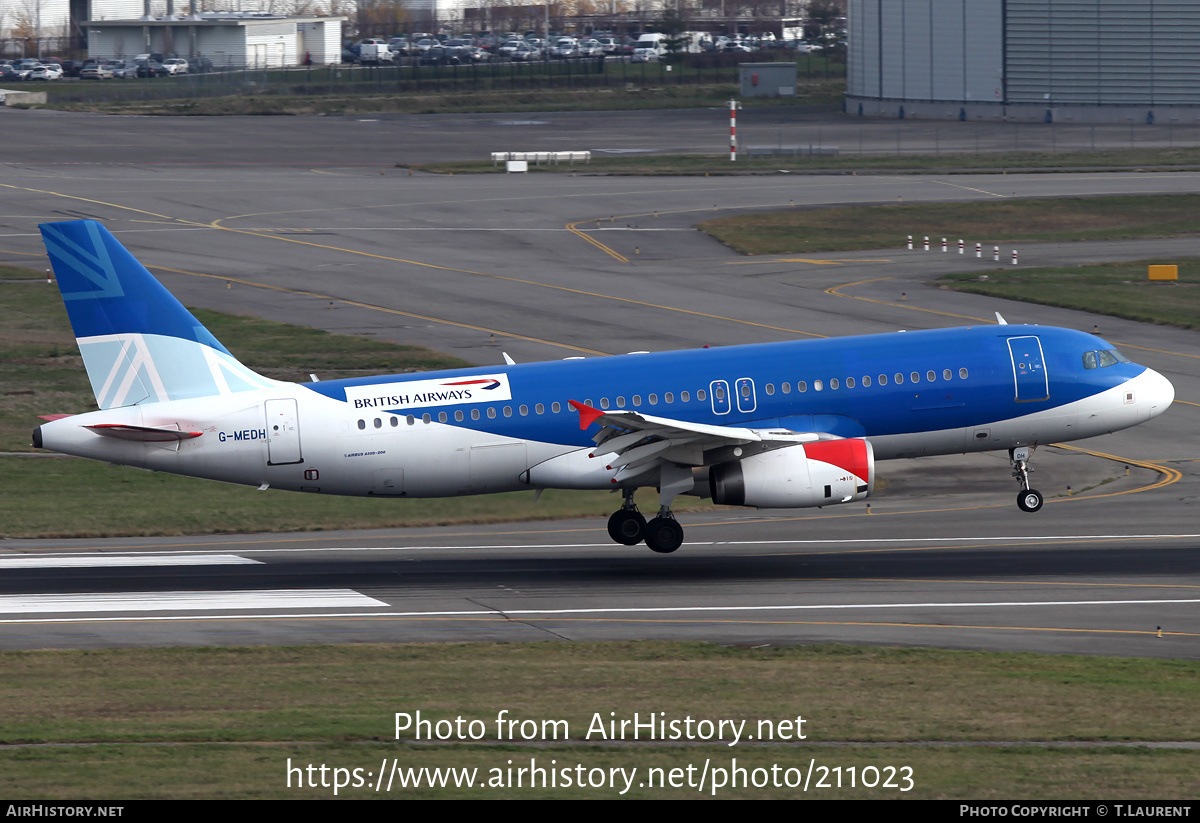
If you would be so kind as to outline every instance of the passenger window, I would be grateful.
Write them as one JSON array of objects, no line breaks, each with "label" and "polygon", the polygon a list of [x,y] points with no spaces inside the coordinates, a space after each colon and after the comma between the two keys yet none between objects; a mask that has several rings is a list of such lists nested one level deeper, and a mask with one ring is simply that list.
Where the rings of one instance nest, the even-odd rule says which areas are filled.
[{"label": "passenger window", "polygon": [[766,394],[770,396],[775,393],[775,388],[772,383],[768,383],[765,388]]},{"label": "passenger window", "polygon": [[512,417],[512,410],[511,406],[504,406],[503,409],[503,413],[505,417]]},{"label": "passenger window", "polygon": [[561,406],[558,401],[554,401],[551,407],[553,413],[559,413],[561,410]]},{"label": "passenger window", "polygon": [[914,371],[910,375],[910,381],[913,383],[919,383],[920,377],[919,373]]},{"label": "passenger window", "polygon": [[[719,386],[715,388],[715,395],[717,400],[724,400],[725,396],[725,392],[723,387]],[[703,399],[698,392],[698,399]]]},{"label": "passenger window", "polygon": [[962,379],[966,379],[968,376],[968,370],[964,367],[959,369],[959,377]]},{"label": "passenger window", "polygon": [[538,403],[535,407],[536,414],[541,415],[545,413],[545,407],[543,403]]},{"label": "passenger window", "polygon": [[364,419],[358,419],[357,425],[360,430],[365,430],[366,426],[366,423]]},{"label": "passenger window", "polygon": [[496,416],[496,411],[495,407],[488,407],[487,411],[487,415],[489,419],[494,419]]},{"label": "passenger window", "polygon": [[831,390],[837,390],[840,386],[839,382],[836,378],[829,381]]},{"label": "passenger window", "polygon": [[652,393],[648,396],[649,405],[657,405],[658,402],[658,398],[656,394]]},{"label": "passenger window", "polygon": [[625,398],[622,396],[618,396],[616,399],[616,404],[618,408],[624,408],[626,404]]},{"label": "passenger window", "polygon": [[632,399],[632,405],[636,407],[642,405],[641,397],[638,395],[634,395]]},{"label": "passenger window", "polygon": [[904,384],[904,377],[902,373],[896,373],[894,376],[894,380],[897,385]]},{"label": "passenger window", "polygon": [[600,409],[608,409],[610,404],[608,398],[602,397],[600,401]]},{"label": "passenger window", "polygon": [[[689,402],[690,396],[689,392],[683,391],[680,396],[682,402]],[[702,397],[699,399],[703,399]]]},{"label": "passenger window", "polygon": [[448,416],[446,412],[440,412],[438,415],[438,419],[440,423],[448,423]]},{"label": "passenger window", "polygon": [[411,426],[415,425],[415,417],[412,415],[408,415],[406,419],[407,425]]},{"label": "passenger window", "polygon": [[823,390],[823,384],[821,380],[815,380],[813,386],[814,384],[814,390],[819,392]]},{"label": "passenger window", "polygon": [[877,378],[879,385],[883,386],[887,385],[888,381],[886,374],[879,374]]},{"label": "passenger window", "polygon": [[799,381],[797,385],[798,390],[801,394],[807,391],[807,385],[806,381]]},{"label": "passenger window", "polygon": [[931,370],[927,372],[926,377],[928,382],[936,382],[936,372]]},{"label": "passenger window", "polygon": [[847,388],[855,388],[855,380],[852,376],[846,379],[846,384]]},{"label": "passenger window", "polygon": [[707,394],[705,390],[702,389],[697,391],[696,395],[697,401],[706,401]]},{"label": "passenger window", "polygon": [[786,383],[781,384],[782,394],[790,394],[791,390],[791,384],[788,382],[784,382]]},{"label": "passenger window", "polygon": [[520,416],[527,416],[529,412],[528,405],[521,405],[519,409]]},{"label": "passenger window", "polygon": [[480,420],[480,412],[478,408],[473,408],[471,411],[471,420]]},{"label": "passenger window", "polygon": [[952,371],[949,369],[944,369],[943,374],[943,378],[946,380],[951,380],[953,375]]},{"label": "passenger window", "polygon": [[871,387],[871,378],[868,376],[863,376],[862,383],[863,387]]},{"label": "passenger window", "polygon": [[456,410],[454,415],[456,422],[463,422],[464,418],[463,410]]},{"label": "passenger window", "polygon": [[672,404],[674,401],[673,392],[668,392],[664,394],[664,399],[667,404]]},{"label": "passenger window", "polygon": [[428,412],[422,415],[422,419],[423,423],[427,424],[431,423],[431,416]]}]

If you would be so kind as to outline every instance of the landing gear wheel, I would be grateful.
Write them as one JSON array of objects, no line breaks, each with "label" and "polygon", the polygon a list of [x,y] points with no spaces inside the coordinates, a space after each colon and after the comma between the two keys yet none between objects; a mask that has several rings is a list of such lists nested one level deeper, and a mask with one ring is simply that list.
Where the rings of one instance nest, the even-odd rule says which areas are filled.
[{"label": "landing gear wheel", "polygon": [[608,522],[608,532],[612,540],[617,543],[630,546],[635,545],[641,542],[647,525],[644,516],[635,509],[620,509],[611,515]]},{"label": "landing gear wheel", "polygon": [[672,553],[680,547],[683,541],[683,530],[676,520],[670,517],[658,516],[645,525],[644,536],[647,547],[658,553]]},{"label": "landing gear wheel", "polygon": [[1036,512],[1042,508],[1044,501],[1043,496],[1040,492],[1030,489],[1020,491],[1017,497],[1017,505],[1022,511],[1030,513]]}]

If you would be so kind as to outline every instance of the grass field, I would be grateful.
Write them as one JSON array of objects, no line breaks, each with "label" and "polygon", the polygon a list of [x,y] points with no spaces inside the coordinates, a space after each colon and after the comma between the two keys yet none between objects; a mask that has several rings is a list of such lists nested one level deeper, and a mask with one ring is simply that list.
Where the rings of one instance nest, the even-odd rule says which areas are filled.
[{"label": "grass field", "polygon": [[1195,215],[1200,207],[1200,194],[1031,199],[973,202],[803,209],[716,219],[698,224],[698,228],[743,253],[754,255],[895,248],[903,246],[910,233],[918,243],[921,237],[970,237],[987,245],[996,242],[1072,241],[1162,237],[1200,233]]},{"label": "grass field", "polygon": [[[0,701],[7,708],[0,722],[0,743],[51,744],[0,749],[0,793],[11,799],[117,799],[147,797],[330,797],[333,788],[287,789],[287,762],[376,771],[393,758],[405,767],[478,768],[481,774],[530,764],[635,769],[644,781],[650,768],[694,768],[693,785],[670,790],[634,786],[627,796],[709,796],[695,787],[701,766],[763,768],[841,767],[842,789],[810,787],[807,797],[1194,799],[1197,752],[1111,744],[1196,740],[1200,699],[1200,664],[1194,662],[818,646],[762,649],[727,648],[701,643],[635,642],[171,649],[0,653]],[[706,745],[603,740],[596,723],[632,718],[633,714],[682,721],[746,721],[740,742],[730,747],[731,733]],[[582,789],[393,789],[390,797],[617,797],[611,788]],[[911,767],[912,789],[849,787],[849,767]],[[424,737],[436,737],[434,722],[462,718],[462,741],[420,741],[412,729],[397,734],[395,712],[432,721]],[[718,797],[801,797],[799,788],[750,787],[717,791]],[[498,735],[495,720],[503,709],[508,719],[536,722]],[[376,792],[361,786],[342,793],[363,798]]]},{"label": "grass field", "polygon": [[[944,277],[936,281],[937,285],[956,290],[1081,310],[1135,320],[1193,329],[1200,328],[1200,259],[1162,259],[1054,268],[1035,268],[990,272],[984,280],[977,274],[963,274]],[[1149,281],[1147,267],[1154,264],[1178,265],[1178,281]]]},{"label": "grass field", "polygon": [[[651,155],[595,157],[586,165],[530,165],[530,172],[651,176],[732,175],[835,171],[868,173],[879,172],[913,173],[931,171],[954,173],[1056,170],[1078,168],[1123,168],[1181,170],[1200,168],[1200,148],[1147,149],[1046,152],[1042,151],[985,153],[891,154],[794,155],[750,156],[744,151],[732,163],[728,154],[710,155]],[[434,173],[501,173],[505,169],[488,161],[461,161],[409,165],[414,169]]]}]

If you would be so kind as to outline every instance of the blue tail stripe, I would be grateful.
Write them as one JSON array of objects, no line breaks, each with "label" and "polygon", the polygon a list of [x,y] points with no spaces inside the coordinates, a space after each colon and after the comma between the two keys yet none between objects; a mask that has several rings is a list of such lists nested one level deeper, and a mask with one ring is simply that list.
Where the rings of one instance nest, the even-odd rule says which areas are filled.
[{"label": "blue tail stripe", "polygon": [[40,224],[45,244],[77,338],[133,333],[157,335],[198,342],[225,354],[229,353],[103,226],[92,220]]}]

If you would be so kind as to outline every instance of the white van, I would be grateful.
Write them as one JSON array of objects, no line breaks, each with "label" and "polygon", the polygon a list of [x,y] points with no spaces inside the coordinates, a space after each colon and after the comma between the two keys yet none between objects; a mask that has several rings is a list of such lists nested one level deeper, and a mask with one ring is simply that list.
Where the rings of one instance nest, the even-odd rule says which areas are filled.
[{"label": "white van", "polygon": [[667,35],[660,33],[643,33],[634,45],[635,50],[648,48],[653,49],[658,56],[664,56],[667,52],[666,44],[668,39]]}]

